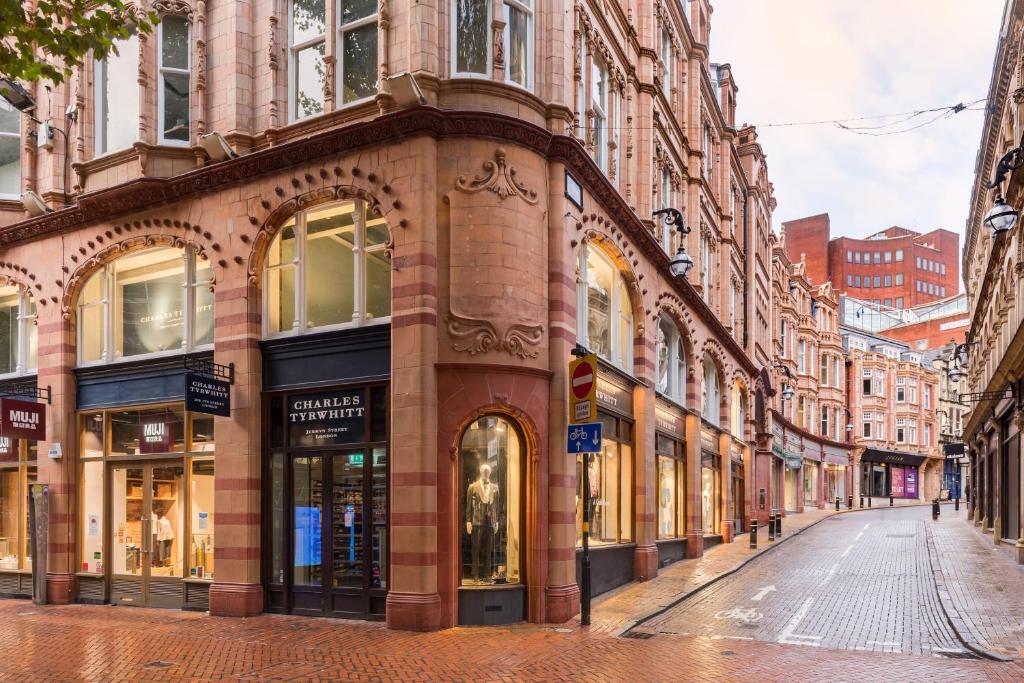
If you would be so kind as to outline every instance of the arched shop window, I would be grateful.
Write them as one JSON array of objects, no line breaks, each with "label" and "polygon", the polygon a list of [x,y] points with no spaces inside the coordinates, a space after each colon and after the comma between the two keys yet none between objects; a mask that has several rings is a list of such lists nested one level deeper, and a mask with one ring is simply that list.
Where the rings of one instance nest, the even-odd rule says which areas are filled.
[{"label": "arched shop window", "polygon": [[625,281],[613,262],[603,251],[592,244],[580,252],[578,295],[578,326],[577,337],[590,350],[616,366],[631,373],[633,360],[633,312],[628,290]]},{"label": "arched shop window", "polygon": [[679,403],[684,403],[686,396],[686,354],[683,340],[678,328],[669,318],[662,316],[659,320],[657,338],[656,360],[657,364],[657,391],[671,398]]},{"label": "arched shop window", "polygon": [[385,219],[371,215],[364,201],[358,199],[299,212],[286,223],[270,245],[266,263],[264,283],[264,335],[270,336],[362,326],[390,321],[391,311],[391,264],[387,251],[388,229]]},{"label": "arched shop window", "polygon": [[210,263],[192,249],[154,248],[124,256],[106,265],[87,280],[79,296],[78,311],[78,351],[80,364],[106,363],[134,357],[181,352],[212,347],[214,318],[213,272]]},{"label": "arched shop window", "polygon": [[522,448],[520,437],[511,423],[497,416],[485,416],[472,423],[463,434],[461,448],[461,478],[459,484],[462,498],[461,515],[461,584],[471,586],[521,583],[521,516],[523,491]]},{"label": "arched shop window", "polygon": [[22,374],[36,370],[38,353],[38,330],[36,322],[37,313],[35,300],[27,290],[17,285],[0,286],[0,376]]}]

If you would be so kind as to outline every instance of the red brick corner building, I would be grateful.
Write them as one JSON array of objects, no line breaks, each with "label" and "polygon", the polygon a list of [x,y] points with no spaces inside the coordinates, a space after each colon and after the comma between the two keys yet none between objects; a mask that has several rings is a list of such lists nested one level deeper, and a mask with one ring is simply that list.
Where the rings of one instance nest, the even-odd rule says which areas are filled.
[{"label": "red brick corner building", "polygon": [[[106,64],[90,61],[59,88],[29,87],[38,112],[78,111],[77,121],[61,120],[70,144],[39,147],[32,119],[4,107],[0,133],[17,141],[18,158],[0,168],[0,313],[14,332],[1,350],[0,385],[51,387],[46,441],[0,441],[0,511],[19,521],[30,482],[48,484],[49,519],[46,570],[48,600],[159,606],[239,616],[268,612],[383,619],[394,628],[428,630],[463,624],[565,621],[579,611],[578,567],[582,505],[593,506],[594,593],[657,574],[659,567],[744,531],[759,509],[751,443],[769,441],[772,349],[771,186],[755,129],[735,125],[736,84],[729,65],[708,64],[709,2],[670,3],[631,19],[618,5],[489,3],[478,13],[463,3],[372,2],[359,17],[295,2],[155,2],[162,21],[154,35],[128,38]],[[598,413],[604,437],[589,462],[566,453],[568,363],[577,342],[599,354]],[[24,527],[14,524],[0,562],[0,593],[26,595],[33,570]],[[229,413],[186,403],[187,385],[218,370],[231,381]],[[653,210],[681,208],[692,230],[684,237],[652,219]],[[681,246],[696,262],[688,279],[673,277],[668,262]],[[18,198],[24,191],[39,195],[52,212],[28,216]]]},{"label": "red brick corner building", "polygon": [[808,278],[817,285],[830,280],[835,288],[851,296],[887,307],[903,309],[955,296],[959,290],[959,234],[940,228],[924,234],[895,225],[863,239],[844,237],[830,239],[830,217],[828,213],[782,222],[787,254],[793,262],[806,261]]}]

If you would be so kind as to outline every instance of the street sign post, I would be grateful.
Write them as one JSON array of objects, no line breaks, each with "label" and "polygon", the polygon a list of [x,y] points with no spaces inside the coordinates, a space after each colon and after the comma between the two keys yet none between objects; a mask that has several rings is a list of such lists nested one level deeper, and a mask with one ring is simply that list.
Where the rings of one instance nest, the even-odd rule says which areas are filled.
[{"label": "street sign post", "polygon": [[588,423],[596,419],[596,395],[597,363],[596,354],[586,354],[572,361],[569,366],[569,395],[570,401],[569,420],[570,424]]},{"label": "street sign post", "polygon": [[592,453],[599,452],[602,438],[602,422],[581,424],[567,425],[567,450],[569,454],[583,454],[582,479],[583,504],[582,543],[583,555],[582,559],[581,596],[581,625],[590,625],[590,595],[591,573],[589,550],[589,528],[591,516],[591,508],[589,472]]}]

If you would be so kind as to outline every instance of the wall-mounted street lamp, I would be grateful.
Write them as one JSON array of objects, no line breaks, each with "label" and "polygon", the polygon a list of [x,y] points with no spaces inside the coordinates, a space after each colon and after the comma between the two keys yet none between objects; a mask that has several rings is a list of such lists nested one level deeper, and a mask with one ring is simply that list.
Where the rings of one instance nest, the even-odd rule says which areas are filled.
[{"label": "wall-mounted street lamp", "polygon": [[[781,394],[782,400],[791,400],[795,393],[791,385],[787,383],[783,383],[783,388]],[[780,363],[775,363],[772,368],[781,370],[786,377],[791,380],[795,380],[796,379],[789,367]]]},{"label": "wall-mounted street lamp", "polygon": [[[652,212],[654,217],[664,215],[664,222],[666,226],[677,231],[682,238],[689,233],[691,229],[686,223],[683,214],[676,208],[665,208]],[[679,248],[670,261],[670,271],[673,276],[685,278],[693,267],[693,259],[685,252],[683,240],[681,238]]]},{"label": "wall-mounted street lamp", "polygon": [[1017,147],[1010,150],[1001,158],[997,164],[993,180],[987,184],[988,188],[997,190],[994,203],[983,219],[983,224],[992,230],[994,237],[1011,229],[1015,224],[1019,216],[1018,212],[1006,203],[1002,191],[1002,185],[1008,174],[1024,166],[1024,137]]},{"label": "wall-mounted street lamp", "polygon": [[948,360],[949,366],[946,374],[951,382],[958,382],[965,378],[967,374],[966,370],[969,360],[967,350],[968,347],[980,343],[975,341],[973,342],[967,342],[957,345]]},{"label": "wall-mounted street lamp", "polygon": [[844,411],[847,419],[847,423],[845,427],[847,434],[853,433],[854,426],[852,422],[852,414],[849,409],[844,407]]}]

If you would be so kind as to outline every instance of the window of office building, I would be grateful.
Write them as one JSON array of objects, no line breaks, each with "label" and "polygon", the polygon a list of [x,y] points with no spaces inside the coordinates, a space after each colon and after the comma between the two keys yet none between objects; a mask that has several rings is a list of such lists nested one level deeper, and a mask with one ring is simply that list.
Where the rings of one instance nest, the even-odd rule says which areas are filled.
[{"label": "window of office building", "polygon": [[300,211],[288,220],[271,243],[267,256],[264,285],[264,331],[266,335],[300,334],[313,330],[362,326],[389,321],[391,313],[391,264],[386,249],[388,230],[384,219],[373,215],[363,200],[353,200]]},{"label": "window of office building", "polygon": [[[493,67],[495,47],[490,39],[492,22],[492,4],[483,0],[454,0],[452,32],[454,43],[452,71],[458,76],[489,76]],[[532,87],[532,29],[534,0],[506,0],[502,5],[504,28],[501,45],[504,55],[506,80],[526,88]],[[372,0],[363,0],[370,6],[377,6]]]},{"label": "window of office building", "polygon": [[188,22],[182,17],[176,16],[164,16],[158,25],[159,41],[158,71],[159,75],[158,94],[158,119],[159,141],[164,144],[187,145],[190,140],[190,47]]},{"label": "window of office building", "polygon": [[0,375],[15,375],[34,371],[37,365],[38,351],[38,334],[36,304],[34,299],[28,290],[16,285],[0,286]]},{"label": "window of office building", "polygon": [[627,372],[632,372],[633,322],[632,304],[624,278],[605,252],[592,243],[580,252],[580,277],[578,289],[578,320],[577,339],[590,350]]},{"label": "window of office building", "polygon": [[133,29],[129,38],[115,41],[116,53],[112,50],[105,60],[96,60],[95,65],[95,145],[97,156],[129,147],[138,139],[139,129],[139,38]]},{"label": "window of office building", "polygon": [[78,311],[78,342],[79,362],[83,364],[109,362],[148,354],[180,352],[212,345],[214,316],[213,273],[209,262],[191,248],[155,248],[129,254],[107,264],[87,279],[79,294]]},{"label": "window of office building", "polygon": [[8,198],[13,199],[19,197],[21,192],[21,161],[20,157],[21,143],[21,134],[20,129],[21,113],[11,105],[0,94],[0,198]]}]

